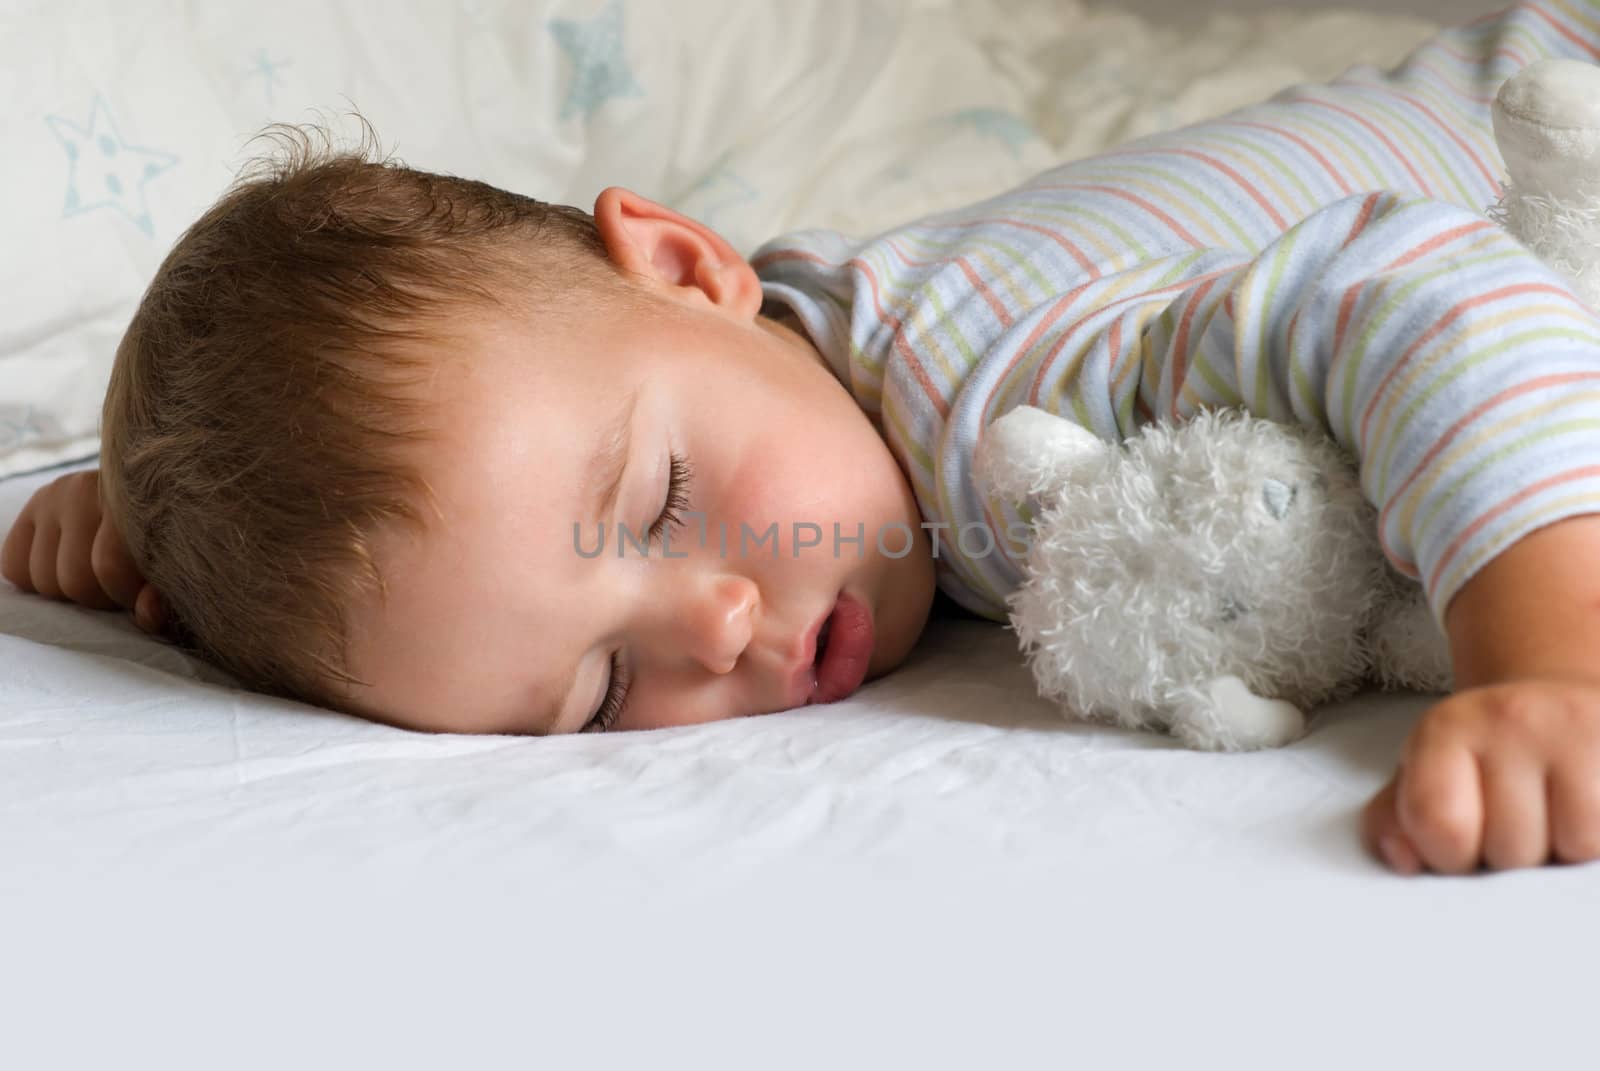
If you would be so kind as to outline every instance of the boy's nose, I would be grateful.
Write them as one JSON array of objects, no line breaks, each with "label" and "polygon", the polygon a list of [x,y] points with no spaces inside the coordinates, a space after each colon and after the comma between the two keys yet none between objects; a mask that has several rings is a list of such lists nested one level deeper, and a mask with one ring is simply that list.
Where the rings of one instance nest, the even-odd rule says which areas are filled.
[{"label": "boy's nose", "polygon": [[675,600],[674,611],[661,624],[666,634],[671,637],[685,654],[711,672],[721,674],[730,673],[752,640],[760,592],[754,582],[743,576],[721,573],[694,579],[681,598]]}]

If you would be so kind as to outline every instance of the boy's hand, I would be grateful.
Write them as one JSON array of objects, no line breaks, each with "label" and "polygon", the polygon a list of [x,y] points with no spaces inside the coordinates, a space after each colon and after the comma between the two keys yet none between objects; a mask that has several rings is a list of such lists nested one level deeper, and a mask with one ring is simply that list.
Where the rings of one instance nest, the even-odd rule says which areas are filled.
[{"label": "boy's hand", "polygon": [[1398,773],[1366,808],[1362,825],[1364,843],[1399,873],[1412,874],[1424,869],[1453,874],[1470,872],[1483,865],[1496,870],[1539,865],[1551,860],[1576,864],[1600,858],[1600,685],[1576,681],[1528,680],[1468,689],[1428,709],[1408,740]]},{"label": "boy's hand", "polygon": [[101,513],[98,490],[98,471],[90,470],[65,475],[38,490],[24,508],[0,548],[0,575],[21,589],[99,609],[125,608],[133,612],[136,623],[147,632],[158,633],[164,626],[164,613],[159,594],[140,575],[114,526]]},{"label": "boy's hand", "polygon": [[1600,515],[1585,515],[1558,522],[1527,535],[1486,564],[1455,596],[1445,614],[1458,693],[1427,710],[1406,744],[1398,773],[1366,808],[1361,828],[1366,845],[1399,872],[1463,873],[1484,865],[1496,869],[1600,859]]}]

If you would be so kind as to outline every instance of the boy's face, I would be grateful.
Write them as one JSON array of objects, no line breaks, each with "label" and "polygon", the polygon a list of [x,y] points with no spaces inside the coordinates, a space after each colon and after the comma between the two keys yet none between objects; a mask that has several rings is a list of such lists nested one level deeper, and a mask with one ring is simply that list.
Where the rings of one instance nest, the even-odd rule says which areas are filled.
[{"label": "boy's face", "polygon": [[352,694],[355,707],[393,725],[436,731],[560,734],[601,727],[598,711],[627,692],[612,730],[680,725],[787,709],[815,699],[812,651],[818,627],[840,604],[867,608],[873,627],[866,677],[883,674],[905,658],[925,623],[935,585],[929,548],[912,491],[875,429],[806,339],[759,316],[761,289],[748,265],[712,231],[625,191],[602,193],[595,213],[612,258],[642,293],[642,306],[586,309],[563,323],[507,315],[468,323],[464,354],[441,360],[431,393],[436,439],[419,460],[439,511],[420,533],[395,533],[377,550],[389,597],[352,609],[350,671],[369,685]]}]

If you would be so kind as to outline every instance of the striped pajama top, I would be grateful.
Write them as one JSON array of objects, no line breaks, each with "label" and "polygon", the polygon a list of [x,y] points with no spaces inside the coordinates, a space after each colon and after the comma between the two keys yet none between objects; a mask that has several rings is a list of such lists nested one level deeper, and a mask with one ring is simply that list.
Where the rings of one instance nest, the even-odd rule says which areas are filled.
[{"label": "striped pajama top", "polygon": [[[1395,568],[1421,582],[1439,623],[1451,597],[1490,559],[1528,532],[1565,517],[1600,511],[1600,319],[1559,276],[1483,215],[1500,194],[1501,168],[1488,108],[1503,80],[1547,55],[1600,61],[1600,0],[1532,0],[1437,36],[1391,73],[1358,66],[1331,84],[1290,87],[1265,103],[1055,168],[1006,193],[862,240],[815,229],[768,241],[752,258],[768,302],[788,306],[895,453],[935,536],[940,588],[972,612],[1003,621],[1006,595],[1024,579],[1017,545],[1001,535],[1027,522],[1026,505],[985,499],[969,475],[973,449],[988,423],[1019,404],[1042,406],[1118,443],[1150,420],[1180,421],[1206,407],[1242,407],[1264,418],[1319,427],[1358,458],[1363,492],[1378,509],[1381,543]],[[995,546],[957,536],[972,525],[987,525]]]}]

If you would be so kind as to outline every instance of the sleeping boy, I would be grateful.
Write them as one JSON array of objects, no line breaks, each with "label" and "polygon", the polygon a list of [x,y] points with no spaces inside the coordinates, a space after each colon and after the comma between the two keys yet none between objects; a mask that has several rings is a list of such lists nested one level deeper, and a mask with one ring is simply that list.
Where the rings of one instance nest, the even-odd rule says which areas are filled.
[{"label": "sleeping boy", "polygon": [[968,465],[983,428],[1015,405],[1043,405],[1112,441],[1219,406],[1318,427],[1356,455],[1390,561],[1421,584],[1450,641],[1459,691],[1428,709],[1362,823],[1365,842],[1397,871],[1458,872],[1600,858],[1600,320],[1558,275],[1481,214],[1500,192],[1488,105],[1500,83],[1536,58],[1600,58],[1600,5],[1586,0],[1535,0],[1441,35],[1390,74],[1359,67],[1329,86],[1297,86],[1258,106],[1056,168],[1009,192],[862,240],[813,230],[769,241],[748,262],[708,227],[620,187],[601,192],[591,213],[317,146],[299,130],[279,129],[286,151],[245,176],[180,239],[155,276],[118,350],[103,414],[102,471],[65,476],[36,494],[5,541],[0,570],[18,587],[91,605],[131,607],[145,628],[164,628],[252,687],[418,730],[540,734],[682,725],[836,700],[903,661],[924,626],[935,591],[995,621],[1022,577],[1014,539],[961,540],[973,527],[1012,534],[1027,518],[975,490]]}]

